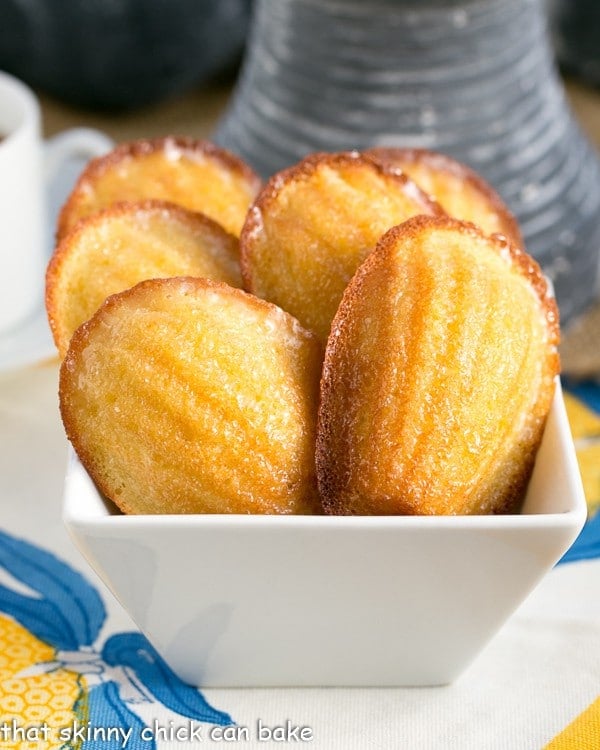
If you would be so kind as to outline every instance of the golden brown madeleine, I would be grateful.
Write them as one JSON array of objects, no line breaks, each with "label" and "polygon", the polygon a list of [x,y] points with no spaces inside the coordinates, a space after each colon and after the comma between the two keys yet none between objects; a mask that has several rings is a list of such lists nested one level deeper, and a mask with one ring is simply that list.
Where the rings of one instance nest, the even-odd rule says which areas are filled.
[{"label": "golden brown madeleine", "polygon": [[497,237],[488,237],[473,225],[442,217],[418,217],[390,230],[351,280],[333,322],[325,357],[317,440],[317,475],[325,511],[338,514],[480,514],[516,511],[523,498],[552,399],[558,368],[558,312],[537,264],[522,251]]},{"label": "golden brown madeleine", "polygon": [[142,201],[116,204],[84,219],[58,245],[48,265],[46,276],[46,307],[51,330],[60,355],[64,357],[72,334],[79,325],[89,318],[108,296],[128,288],[145,279],[187,275],[210,278],[241,288],[238,240],[206,216],[163,201]]},{"label": "golden brown madeleine", "polygon": [[354,152],[333,154],[314,154],[271,178],[250,210],[240,238],[242,271],[245,289],[278,305],[298,318],[302,325],[316,333],[324,343],[329,332],[331,322],[346,285],[357,268],[387,229],[417,214],[443,213],[409,178],[389,170],[371,159]]},{"label": "golden brown madeleine", "polygon": [[231,153],[207,141],[171,136],[162,138],[135,141],[121,144],[108,154],[92,160],[84,170],[63,207],[58,218],[57,239],[62,239],[80,219],[117,202],[155,199],[171,201],[191,210],[202,212],[219,223],[229,232],[238,237],[248,208],[260,188],[260,180],[247,164]]},{"label": "golden brown madeleine", "polygon": [[314,458],[316,415],[322,351],[314,335],[304,330],[294,318],[273,305],[222,283],[203,279],[181,277],[149,280],[112,297],[75,332],[60,371],[60,408],[66,432],[79,458],[102,492],[126,513],[239,513],[284,514],[318,511]]},{"label": "golden brown madeleine", "polygon": [[523,247],[523,241],[517,220],[495,190],[474,171],[462,163],[444,154],[424,149],[375,147],[364,152],[386,165],[398,168],[416,182],[423,190],[434,198],[450,216],[477,224],[486,234],[501,233],[519,247]]}]

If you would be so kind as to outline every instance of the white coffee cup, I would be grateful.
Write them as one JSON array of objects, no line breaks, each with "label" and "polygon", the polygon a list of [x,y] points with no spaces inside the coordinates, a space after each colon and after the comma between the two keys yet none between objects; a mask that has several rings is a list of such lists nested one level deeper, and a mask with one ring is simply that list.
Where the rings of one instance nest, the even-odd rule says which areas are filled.
[{"label": "white coffee cup", "polygon": [[64,132],[45,144],[42,142],[40,108],[34,93],[21,81],[0,71],[0,334],[15,330],[39,307],[43,289],[44,272],[47,261],[47,237],[51,228],[47,227],[46,184],[67,160],[76,156],[89,158],[105,152],[111,148],[111,141],[100,132],[82,128]]}]

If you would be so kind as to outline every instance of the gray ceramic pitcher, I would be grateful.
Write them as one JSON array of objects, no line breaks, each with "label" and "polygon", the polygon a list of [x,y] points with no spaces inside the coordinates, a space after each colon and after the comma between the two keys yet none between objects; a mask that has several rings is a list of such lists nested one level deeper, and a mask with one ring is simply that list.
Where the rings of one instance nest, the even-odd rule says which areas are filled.
[{"label": "gray ceramic pitcher", "polygon": [[236,151],[265,177],[314,150],[340,150],[378,145],[415,146],[444,151],[474,168],[495,187],[519,219],[528,248],[554,283],[563,323],[582,311],[596,296],[600,238],[600,166],[598,157],[575,123],[558,76],[548,33],[544,0],[257,0],[243,68],[230,106],[213,137],[222,145]]}]

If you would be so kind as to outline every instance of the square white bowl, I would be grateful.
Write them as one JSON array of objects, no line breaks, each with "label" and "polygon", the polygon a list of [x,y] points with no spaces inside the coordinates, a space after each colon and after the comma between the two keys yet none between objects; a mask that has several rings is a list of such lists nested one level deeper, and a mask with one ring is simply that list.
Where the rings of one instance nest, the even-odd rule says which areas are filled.
[{"label": "square white bowl", "polygon": [[201,515],[123,516],[103,498],[77,459],[72,455],[66,478],[64,520],[77,546],[171,668],[186,682],[204,687],[267,686],[397,686],[446,684],[457,677],[574,541],[586,519],[586,502],[559,383],[521,515],[452,517],[360,517]]}]

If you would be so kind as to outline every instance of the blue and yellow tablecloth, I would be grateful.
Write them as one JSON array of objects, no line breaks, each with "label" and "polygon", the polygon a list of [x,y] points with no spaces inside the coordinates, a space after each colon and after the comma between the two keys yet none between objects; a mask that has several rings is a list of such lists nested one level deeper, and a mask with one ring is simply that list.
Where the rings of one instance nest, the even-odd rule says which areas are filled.
[{"label": "blue and yellow tablecloth", "polygon": [[0,374],[0,686],[0,747],[35,748],[80,748],[88,750],[212,747],[287,747],[300,744],[322,749],[493,750],[592,750],[600,747],[600,386],[567,383],[567,403],[591,514],[576,544],[513,616],[462,677],[452,686],[422,689],[331,689],[197,690],[180,682],[135,628],[72,545],[61,523],[61,497],[67,447],[56,404],[57,365],[49,363]]}]

